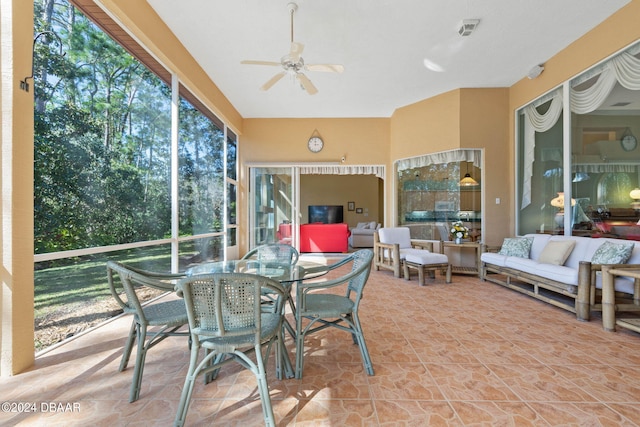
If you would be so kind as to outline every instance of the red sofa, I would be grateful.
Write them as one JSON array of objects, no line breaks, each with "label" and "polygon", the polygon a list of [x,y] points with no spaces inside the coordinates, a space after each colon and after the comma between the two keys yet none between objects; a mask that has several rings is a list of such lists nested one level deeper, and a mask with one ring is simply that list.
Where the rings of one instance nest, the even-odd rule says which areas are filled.
[{"label": "red sofa", "polygon": [[329,224],[317,223],[305,224],[300,225],[300,252],[348,252],[348,238],[351,233],[346,223]]}]

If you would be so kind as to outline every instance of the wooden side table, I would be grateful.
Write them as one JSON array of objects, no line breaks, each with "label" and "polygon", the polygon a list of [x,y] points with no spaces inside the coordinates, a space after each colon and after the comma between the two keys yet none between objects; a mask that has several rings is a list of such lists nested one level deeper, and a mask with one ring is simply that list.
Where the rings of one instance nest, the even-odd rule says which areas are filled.
[{"label": "wooden side table", "polygon": [[[616,310],[623,311],[640,311],[640,269],[638,265],[634,265],[627,267],[619,265],[615,266],[602,266],[602,314],[603,328],[607,331],[615,331],[616,324],[617,325],[640,333],[640,319],[636,318],[628,319],[616,319]],[[634,279],[634,288],[633,303],[629,304],[616,304],[615,295],[615,287],[614,282],[616,277],[626,277]]]},{"label": "wooden side table", "polygon": [[475,275],[480,276],[480,267],[481,263],[480,259],[482,251],[482,244],[479,242],[464,242],[457,244],[452,241],[442,241],[440,247],[441,253],[444,253],[444,248],[459,248],[461,252],[467,248],[471,248],[474,250],[475,260],[475,266],[463,266],[451,264],[452,268],[452,273],[463,274]]}]

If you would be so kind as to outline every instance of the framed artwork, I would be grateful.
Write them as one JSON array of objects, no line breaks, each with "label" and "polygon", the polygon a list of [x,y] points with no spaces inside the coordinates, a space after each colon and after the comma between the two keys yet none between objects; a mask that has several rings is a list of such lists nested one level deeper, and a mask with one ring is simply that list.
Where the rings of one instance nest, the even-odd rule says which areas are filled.
[{"label": "framed artwork", "polygon": [[356,208],[356,213],[358,214],[362,214],[363,212],[363,208]]},{"label": "framed artwork", "polygon": [[348,202],[348,211],[354,211],[355,209],[355,202]]}]

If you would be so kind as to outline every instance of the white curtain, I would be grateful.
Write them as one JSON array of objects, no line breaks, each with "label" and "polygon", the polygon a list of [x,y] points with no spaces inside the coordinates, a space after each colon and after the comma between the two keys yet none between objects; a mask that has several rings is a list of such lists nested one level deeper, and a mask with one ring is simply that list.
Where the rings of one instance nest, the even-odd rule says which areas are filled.
[{"label": "white curtain", "polygon": [[640,90],[640,60],[629,53],[623,52],[606,63],[604,68],[593,85],[587,89],[579,91],[572,88],[571,93],[571,109],[574,113],[581,114],[586,114],[595,110],[604,102],[618,82],[624,87],[630,90]]},{"label": "white curtain", "polygon": [[[630,90],[640,90],[640,60],[631,54],[633,48],[612,58],[602,65],[602,71],[598,76],[596,81],[590,88],[579,91],[572,88],[570,92],[571,111],[577,114],[585,114],[596,110],[606,99],[617,83]],[[544,132],[548,130],[557,122],[563,107],[562,93],[559,88],[555,93],[549,110],[544,114],[539,114],[533,103],[524,108],[524,145],[523,184],[521,210],[531,203],[531,189],[532,171],[535,154],[535,132]]]},{"label": "white curtain", "polygon": [[521,209],[523,209],[531,203],[531,186],[533,167],[533,163],[535,155],[535,132],[544,132],[550,129],[556,123],[559,118],[563,108],[563,99],[561,90],[559,88],[553,96],[550,107],[545,114],[540,114],[532,103],[524,108],[524,116],[525,114],[524,127],[523,184]]},{"label": "white curtain", "polygon": [[621,173],[619,172],[633,173],[640,172],[640,166],[635,164],[605,163],[584,163],[578,164],[572,166],[573,172],[596,173]]},{"label": "white curtain", "polygon": [[481,168],[481,150],[475,149],[458,149],[454,150],[430,154],[410,158],[402,159],[397,161],[397,170],[400,171],[426,166],[433,164],[440,164],[464,161],[473,162],[475,167]]},{"label": "white curtain", "polygon": [[357,166],[359,165],[338,165],[334,166],[330,165],[311,165],[309,166],[300,166],[300,174],[347,175],[374,175],[379,178],[384,179],[385,177],[385,166],[365,165]]}]

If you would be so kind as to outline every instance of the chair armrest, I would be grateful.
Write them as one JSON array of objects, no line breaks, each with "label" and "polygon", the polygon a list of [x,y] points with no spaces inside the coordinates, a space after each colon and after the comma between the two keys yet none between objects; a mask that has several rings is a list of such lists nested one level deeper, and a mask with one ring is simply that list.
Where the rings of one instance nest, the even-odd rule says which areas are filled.
[{"label": "chair armrest", "polygon": [[429,240],[415,239],[411,239],[411,243],[412,247],[417,248],[429,250],[429,251],[433,251],[433,246],[436,241]]}]

